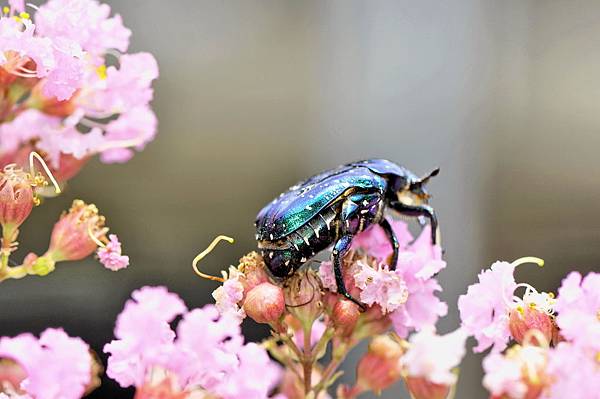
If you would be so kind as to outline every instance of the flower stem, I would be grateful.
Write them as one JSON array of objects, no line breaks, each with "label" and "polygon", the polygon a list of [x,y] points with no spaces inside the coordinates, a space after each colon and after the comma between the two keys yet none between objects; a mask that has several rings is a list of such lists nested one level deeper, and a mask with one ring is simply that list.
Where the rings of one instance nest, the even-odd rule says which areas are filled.
[{"label": "flower stem", "polygon": [[304,328],[304,343],[302,361],[304,376],[304,384],[305,396],[311,391],[312,385],[311,381],[314,358],[312,354],[311,342],[312,324],[307,327],[309,328]]}]

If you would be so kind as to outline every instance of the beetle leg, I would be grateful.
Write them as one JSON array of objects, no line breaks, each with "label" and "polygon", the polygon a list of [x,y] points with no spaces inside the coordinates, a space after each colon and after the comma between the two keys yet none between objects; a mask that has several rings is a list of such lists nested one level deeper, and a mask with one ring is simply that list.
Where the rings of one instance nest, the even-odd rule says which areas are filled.
[{"label": "beetle leg", "polygon": [[435,245],[437,241],[437,236],[438,224],[436,215],[434,210],[431,206],[427,205],[407,205],[402,203],[398,201],[392,201],[389,206],[396,211],[404,215],[418,217],[422,216],[428,218],[430,222],[431,228],[431,242]]},{"label": "beetle leg", "polygon": [[391,260],[390,265],[390,270],[395,270],[397,263],[398,259],[399,245],[397,238],[392,228],[392,227],[387,219],[383,218],[379,224],[383,229],[392,246],[393,251]]},{"label": "beetle leg", "polygon": [[364,312],[365,306],[349,294],[345,286],[342,273],[342,266],[341,262],[344,256],[348,251],[350,249],[353,236],[351,235],[343,235],[334,245],[332,253],[334,271],[338,293],[359,306]]}]

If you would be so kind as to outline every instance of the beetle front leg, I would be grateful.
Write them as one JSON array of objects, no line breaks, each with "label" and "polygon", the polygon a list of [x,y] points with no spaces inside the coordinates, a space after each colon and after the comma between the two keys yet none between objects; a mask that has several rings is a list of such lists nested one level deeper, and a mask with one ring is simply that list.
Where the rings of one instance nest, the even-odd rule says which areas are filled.
[{"label": "beetle front leg", "polygon": [[342,260],[351,247],[353,235],[343,235],[334,245],[332,253],[332,261],[338,293],[359,306],[364,312],[365,306],[361,302],[351,296],[346,289],[342,273]]},{"label": "beetle front leg", "polygon": [[387,219],[383,218],[379,224],[382,228],[387,237],[390,241],[393,251],[391,261],[389,266],[391,270],[395,270],[398,261],[399,245],[398,240],[392,228],[392,227]]},{"label": "beetle front leg", "polygon": [[432,244],[436,245],[437,239],[437,235],[438,223],[436,215],[434,210],[431,206],[427,205],[407,205],[402,203],[398,201],[394,201],[390,203],[390,207],[396,211],[404,215],[409,216],[418,217],[422,216],[428,218],[430,222],[431,228],[431,238]]}]

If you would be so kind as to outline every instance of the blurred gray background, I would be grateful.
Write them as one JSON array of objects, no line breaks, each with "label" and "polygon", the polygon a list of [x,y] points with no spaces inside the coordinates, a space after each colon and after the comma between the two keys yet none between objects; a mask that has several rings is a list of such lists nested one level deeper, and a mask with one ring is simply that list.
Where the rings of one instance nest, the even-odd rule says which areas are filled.
[{"label": "blurred gray background", "polygon": [[[420,175],[438,165],[443,171],[431,184],[432,202],[439,212],[448,267],[439,276],[450,311],[439,327],[445,332],[458,326],[456,299],[476,277],[478,271],[497,259],[509,260],[532,254],[546,259],[545,269],[525,266],[517,275],[542,289],[554,291],[568,270],[598,270],[600,254],[600,195],[598,150],[600,146],[600,3],[596,1],[297,1],[193,1],[117,0],[109,2],[133,31],[131,51],[149,50],[157,57],[161,69],[154,104],[160,123],[158,138],[126,165],[103,165],[94,160],[74,179],[65,194],[37,209],[22,230],[22,248],[42,252],[46,247],[51,224],[75,197],[95,202],[107,217],[109,226],[119,235],[133,263],[128,270],[112,274],[93,261],[63,265],[47,277],[5,282],[0,289],[0,335],[10,335],[25,331],[39,331],[48,326],[64,326],[70,334],[82,336],[98,350],[111,339],[114,320],[132,290],[146,284],[163,284],[183,296],[190,308],[208,303],[215,284],[194,277],[189,262],[217,234],[226,233],[238,239],[233,247],[219,247],[203,265],[215,273],[254,248],[252,223],[258,210],[287,186],[320,170],[361,158],[384,157],[405,165]],[[480,356],[470,355],[463,366],[457,398],[482,398]],[[116,393],[114,383],[106,382],[94,397],[131,397],[132,392]],[[245,327],[250,337],[257,340],[265,331],[248,321]],[[382,396],[389,398],[407,397],[399,385]],[[352,362],[348,363],[348,377],[354,374]]]}]

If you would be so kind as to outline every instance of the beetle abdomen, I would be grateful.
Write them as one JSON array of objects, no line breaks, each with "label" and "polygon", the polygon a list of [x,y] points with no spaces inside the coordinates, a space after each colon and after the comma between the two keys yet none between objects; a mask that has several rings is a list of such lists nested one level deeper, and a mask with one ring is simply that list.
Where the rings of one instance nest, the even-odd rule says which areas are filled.
[{"label": "beetle abdomen", "polygon": [[275,241],[259,241],[259,248],[266,264],[269,269],[275,276],[280,277],[288,276],[321,251],[329,247],[337,239],[339,228],[336,218],[340,204],[334,204],[324,209],[295,231],[279,240]]}]

